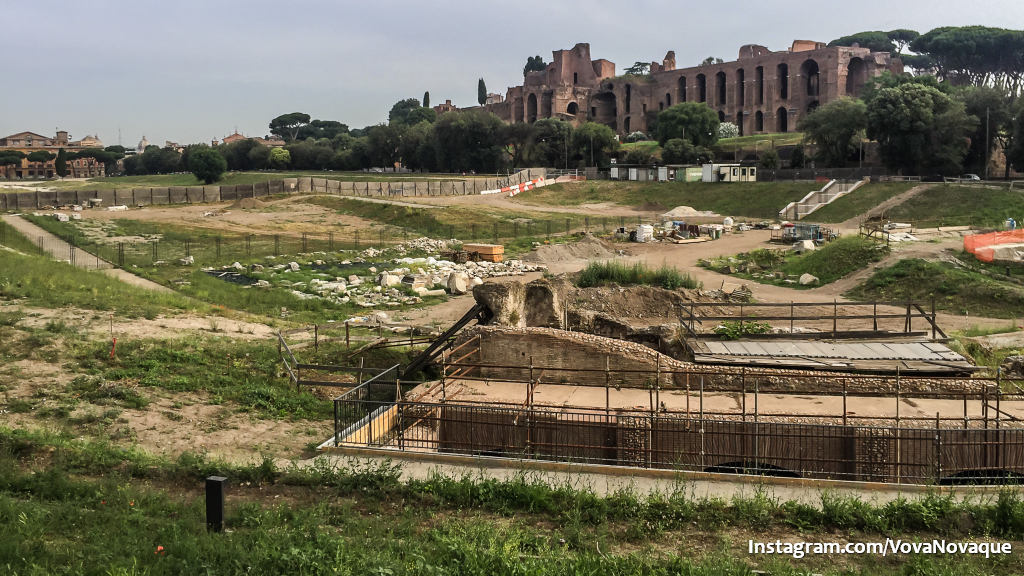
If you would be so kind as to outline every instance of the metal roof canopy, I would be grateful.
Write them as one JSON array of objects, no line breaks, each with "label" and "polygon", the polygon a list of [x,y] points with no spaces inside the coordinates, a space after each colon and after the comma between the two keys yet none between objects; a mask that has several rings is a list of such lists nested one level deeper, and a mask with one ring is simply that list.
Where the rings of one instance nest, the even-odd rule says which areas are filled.
[{"label": "metal roof canopy", "polygon": [[968,373],[978,370],[962,356],[941,343],[926,341],[872,341],[748,340],[729,341],[701,339],[687,341],[696,363],[759,366],[790,367],[813,369],[877,372],[894,372],[898,369],[903,372],[942,373]]}]

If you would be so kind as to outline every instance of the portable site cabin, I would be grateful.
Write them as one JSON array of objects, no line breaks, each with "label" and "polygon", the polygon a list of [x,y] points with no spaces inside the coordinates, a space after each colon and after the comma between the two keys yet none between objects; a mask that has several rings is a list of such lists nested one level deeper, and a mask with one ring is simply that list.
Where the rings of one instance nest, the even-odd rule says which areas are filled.
[{"label": "portable site cabin", "polygon": [[704,164],[702,167],[702,182],[756,182],[757,178],[756,176],[757,168],[753,166],[745,166],[738,164]]}]

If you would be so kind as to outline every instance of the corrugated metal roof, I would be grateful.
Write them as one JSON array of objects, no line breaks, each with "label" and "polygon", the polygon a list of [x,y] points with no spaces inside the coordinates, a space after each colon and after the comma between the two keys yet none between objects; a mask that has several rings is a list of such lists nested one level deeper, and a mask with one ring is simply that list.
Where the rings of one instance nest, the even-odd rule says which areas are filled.
[{"label": "corrugated metal roof", "polygon": [[959,362],[966,361],[963,357],[942,344],[926,342],[832,342],[810,341],[723,341],[706,340],[702,342],[708,353],[718,356],[785,357],[796,357],[841,360],[902,360]]}]

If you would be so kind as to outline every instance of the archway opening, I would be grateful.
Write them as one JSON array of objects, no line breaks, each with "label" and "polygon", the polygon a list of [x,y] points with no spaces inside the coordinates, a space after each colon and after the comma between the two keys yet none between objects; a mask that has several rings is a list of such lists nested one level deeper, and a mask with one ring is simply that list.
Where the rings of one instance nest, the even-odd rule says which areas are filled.
[{"label": "archway opening", "polygon": [[735,98],[737,106],[745,106],[745,70],[741,68],[736,71],[736,98]]},{"label": "archway opening", "polygon": [[614,130],[617,130],[617,100],[615,94],[610,91],[597,93],[591,100],[592,121],[609,126]]},{"label": "archway opening", "polygon": [[744,136],[744,131],[743,112],[741,111],[737,111],[735,122],[738,128],[738,136]]},{"label": "archway opening", "polygon": [[850,60],[847,68],[846,85],[845,89],[848,96],[854,97],[858,97],[863,89],[867,79],[867,67],[863,59],[855,57]]},{"label": "archway opening", "polygon": [[727,97],[727,79],[724,71],[719,71],[716,75],[716,91],[718,104],[723,106],[726,105]]},{"label": "archway opening", "polygon": [[784,100],[788,99],[789,73],[788,64],[782,63],[777,66],[777,77],[778,91],[780,99]]},{"label": "archway opening", "polygon": [[677,94],[679,102],[687,102],[687,80],[686,76],[682,76],[678,79],[677,86]]},{"label": "archway opening", "polygon": [[570,102],[567,106],[566,110],[568,114],[573,115],[577,115],[579,110],[577,102]]},{"label": "archway opening", "polygon": [[698,101],[703,103],[707,101],[707,87],[706,78],[704,74],[698,74],[697,79]]},{"label": "archway opening", "polygon": [[817,97],[820,92],[820,72],[819,67],[816,61],[812,59],[807,59],[801,66],[801,74],[804,80],[806,91],[806,95],[812,97]]},{"label": "archway opening", "polygon": [[756,104],[760,105],[764,103],[764,70],[763,66],[758,66],[755,70],[755,82]]},{"label": "archway opening", "polygon": [[784,107],[779,107],[776,113],[776,131],[781,133],[788,132],[788,110]]},{"label": "archway opening", "polygon": [[527,99],[527,106],[526,115],[528,123],[534,123],[537,119],[538,106],[536,94],[530,93]]},{"label": "archway opening", "polygon": [[755,132],[763,132],[764,128],[764,114],[760,111],[756,111],[754,116],[755,118],[754,124],[754,128]]}]

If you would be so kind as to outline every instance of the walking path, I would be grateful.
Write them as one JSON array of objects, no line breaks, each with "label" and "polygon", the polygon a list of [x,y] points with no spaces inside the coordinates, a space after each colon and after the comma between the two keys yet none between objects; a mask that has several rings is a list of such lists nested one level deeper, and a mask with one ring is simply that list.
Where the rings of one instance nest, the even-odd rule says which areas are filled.
[{"label": "walking path", "polygon": [[80,268],[101,271],[105,274],[129,284],[142,288],[159,292],[169,293],[173,291],[169,288],[121,269],[115,267],[110,263],[93,254],[71,244],[17,215],[2,215],[3,221],[35,243],[55,259],[66,261]]}]

